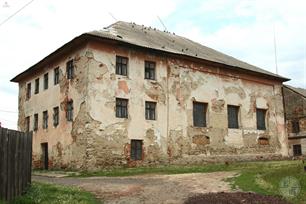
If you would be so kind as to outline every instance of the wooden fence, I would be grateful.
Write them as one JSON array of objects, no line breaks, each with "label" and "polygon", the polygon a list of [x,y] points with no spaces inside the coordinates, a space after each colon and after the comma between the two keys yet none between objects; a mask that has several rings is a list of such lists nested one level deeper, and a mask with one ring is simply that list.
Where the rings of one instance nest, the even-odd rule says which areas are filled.
[{"label": "wooden fence", "polygon": [[32,132],[26,133],[8,129],[0,128],[0,200],[11,200],[17,196],[21,195],[27,188],[31,182],[31,174],[32,152]]}]

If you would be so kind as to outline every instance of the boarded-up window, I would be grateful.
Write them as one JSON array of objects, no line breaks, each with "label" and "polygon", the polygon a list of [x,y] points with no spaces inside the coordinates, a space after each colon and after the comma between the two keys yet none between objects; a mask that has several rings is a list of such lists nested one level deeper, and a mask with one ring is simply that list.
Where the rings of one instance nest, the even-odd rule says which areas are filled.
[{"label": "boarded-up window", "polygon": [[292,126],[292,133],[299,133],[300,131],[299,120],[293,120],[292,122],[291,120]]},{"label": "boarded-up window", "polygon": [[58,67],[54,69],[54,85],[60,84],[59,83],[59,67]]},{"label": "boarded-up window", "polygon": [[131,140],[131,152],[130,150],[131,154],[131,160],[142,160],[142,140]]},{"label": "boarded-up window", "polygon": [[66,64],[67,79],[72,79],[74,76],[74,67],[73,60],[69,60]]},{"label": "boarded-up window", "polygon": [[148,120],[155,120],[156,118],[155,116],[156,102],[145,102],[145,118]]},{"label": "boarded-up window", "polygon": [[127,118],[128,116],[128,100],[126,99],[116,98],[116,117],[121,118]]},{"label": "boarded-up window", "polygon": [[43,129],[47,129],[48,127],[48,111],[44,111],[43,114]]},{"label": "boarded-up window", "polygon": [[44,75],[44,90],[48,89],[48,73],[47,73],[45,74]]},{"label": "boarded-up window", "polygon": [[28,83],[27,86],[26,94],[26,98],[27,100],[30,99],[31,95],[31,83]]},{"label": "boarded-up window", "polygon": [[128,63],[128,59],[127,57],[117,56],[116,57],[116,74],[118,75],[122,75],[127,76]]},{"label": "boarded-up window", "polygon": [[26,132],[29,132],[30,130],[30,117],[28,117],[30,116],[26,117]]},{"label": "boarded-up window", "polygon": [[54,107],[53,110],[53,124],[55,128],[59,123],[59,107]]},{"label": "boarded-up window", "polygon": [[193,102],[193,123],[195,127],[205,127],[207,126],[206,121],[207,103]]},{"label": "boarded-up window", "polygon": [[155,80],[155,71],[156,63],[154,62],[149,61],[145,61],[145,79],[148,79]]},{"label": "boarded-up window", "polygon": [[67,121],[73,121],[73,101],[71,100],[67,102],[67,108],[66,115]]},{"label": "boarded-up window", "polygon": [[301,156],[302,155],[302,151],[301,144],[295,144],[297,145],[293,145],[293,155],[296,156]]},{"label": "boarded-up window", "polygon": [[38,94],[39,92],[39,79],[38,77],[35,81],[35,92],[33,93]]},{"label": "boarded-up window", "polygon": [[33,130],[36,131],[38,130],[38,114],[34,114],[34,119]]},{"label": "boarded-up window", "polygon": [[264,109],[256,109],[256,113],[257,125],[257,129],[260,130],[266,130],[266,110]]},{"label": "boarded-up window", "polygon": [[228,105],[227,107],[228,113],[228,128],[234,128],[238,129],[239,127],[239,106]]}]

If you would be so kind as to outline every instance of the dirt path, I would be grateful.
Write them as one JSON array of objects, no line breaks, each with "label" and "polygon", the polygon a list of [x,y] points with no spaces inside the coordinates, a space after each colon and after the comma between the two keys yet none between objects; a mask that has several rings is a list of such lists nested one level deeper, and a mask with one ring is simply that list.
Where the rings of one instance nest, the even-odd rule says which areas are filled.
[{"label": "dirt path", "polygon": [[236,172],[214,172],[212,173],[200,173],[188,174],[166,175],[147,175],[124,177],[101,177],[79,178],[53,178],[41,176],[32,176],[32,180],[36,181],[54,183],[64,185],[70,185],[77,186],[87,191],[94,193],[97,197],[101,199],[106,203],[118,203],[122,204],[125,203],[130,204],[137,203],[155,204],[159,203],[170,204],[176,204],[183,203],[188,197],[198,193],[219,192],[230,192],[231,190],[229,184],[223,180],[234,176]]}]

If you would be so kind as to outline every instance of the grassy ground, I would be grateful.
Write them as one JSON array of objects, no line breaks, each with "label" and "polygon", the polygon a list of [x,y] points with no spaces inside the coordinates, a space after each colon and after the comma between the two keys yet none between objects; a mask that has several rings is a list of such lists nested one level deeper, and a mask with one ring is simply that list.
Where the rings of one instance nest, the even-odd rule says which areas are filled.
[{"label": "grassy ground", "polygon": [[103,176],[108,176],[112,177],[123,176],[129,176],[145,174],[171,174],[194,173],[201,173],[223,171],[237,171],[250,169],[265,168],[275,168],[291,166],[291,167],[295,167],[302,164],[301,161],[266,161],[268,162],[262,161],[264,162],[241,162],[226,164],[208,164],[200,166],[172,166],[174,165],[155,167],[148,167],[126,168],[119,168],[103,170],[91,172],[84,171],[75,173],[69,171],[68,175],[72,177],[82,177]]},{"label": "grassy ground", "polygon": [[[306,203],[306,173],[303,169],[303,164],[300,162],[293,162],[289,165],[283,165],[261,166],[258,168],[244,169],[240,170],[240,176],[230,179],[234,188],[238,188],[244,191],[252,191],[260,194],[267,195],[283,196],[289,201],[293,203]],[[299,193],[296,197],[292,194],[286,197],[286,192],[288,193],[289,188],[284,189],[285,195],[281,190],[281,180],[287,177],[293,178],[298,181],[299,187]],[[291,178],[291,187],[296,187],[295,183],[293,183]]]},{"label": "grassy ground", "polygon": [[[268,161],[266,162],[247,162],[224,164],[213,164],[198,166],[172,166],[150,167],[126,168],[122,168],[103,170],[92,172],[80,172],[74,173],[70,172],[66,172],[69,176],[76,177],[105,176],[115,177],[116,176],[128,176],[144,174],[170,174],[193,173],[200,173],[222,171],[235,171],[240,175],[229,180],[234,188],[238,188],[244,191],[252,191],[260,194],[281,196],[280,187],[280,181],[287,176],[292,176],[298,180],[300,187],[300,191],[299,196],[286,198],[293,203],[306,203],[306,174],[303,169],[303,165],[301,161]],[[38,172],[43,173],[43,170]],[[62,170],[60,173],[64,173]]]},{"label": "grassy ground", "polygon": [[[29,189],[26,194],[15,199],[9,204],[63,204],[61,203],[69,204],[95,204],[99,203],[94,197],[93,195],[87,192],[81,191],[80,189],[73,187],[67,187],[50,184],[46,184],[34,182]],[[1,204],[5,204],[5,203],[0,201]]]}]

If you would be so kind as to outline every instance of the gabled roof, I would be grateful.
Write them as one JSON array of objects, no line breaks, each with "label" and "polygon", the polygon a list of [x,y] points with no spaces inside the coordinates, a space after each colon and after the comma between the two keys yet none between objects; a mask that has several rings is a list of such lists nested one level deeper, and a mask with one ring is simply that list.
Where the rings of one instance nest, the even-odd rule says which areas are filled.
[{"label": "gabled roof", "polygon": [[[104,39],[112,40],[144,48],[152,49],[158,51],[195,58],[222,64],[233,67],[237,69],[244,70],[259,74],[263,74],[281,81],[288,81],[289,79],[283,77],[273,73],[239,60],[235,58],[217,51],[208,47],[202,45],[186,38],[176,35],[173,33],[158,30],[154,28],[138,25],[134,23],[130,23],[119,21],[102,30],[94,31],[86,33],[74,39],[88,36],[92,36]],[[10,81],[18,82],[23,74],[33,67],[39,64],[40,62],[20,74]],[[54,53],[61,49],[65,46],[69,44],[72,40],[56,51]],[[49,57],[52,53],[44,59],[42,61]]]},{"label": "gabled roof", "polygon": [[285,85],[283,86],[297,93],[306,98],[306,89],[294,87],[289,85]]}]

